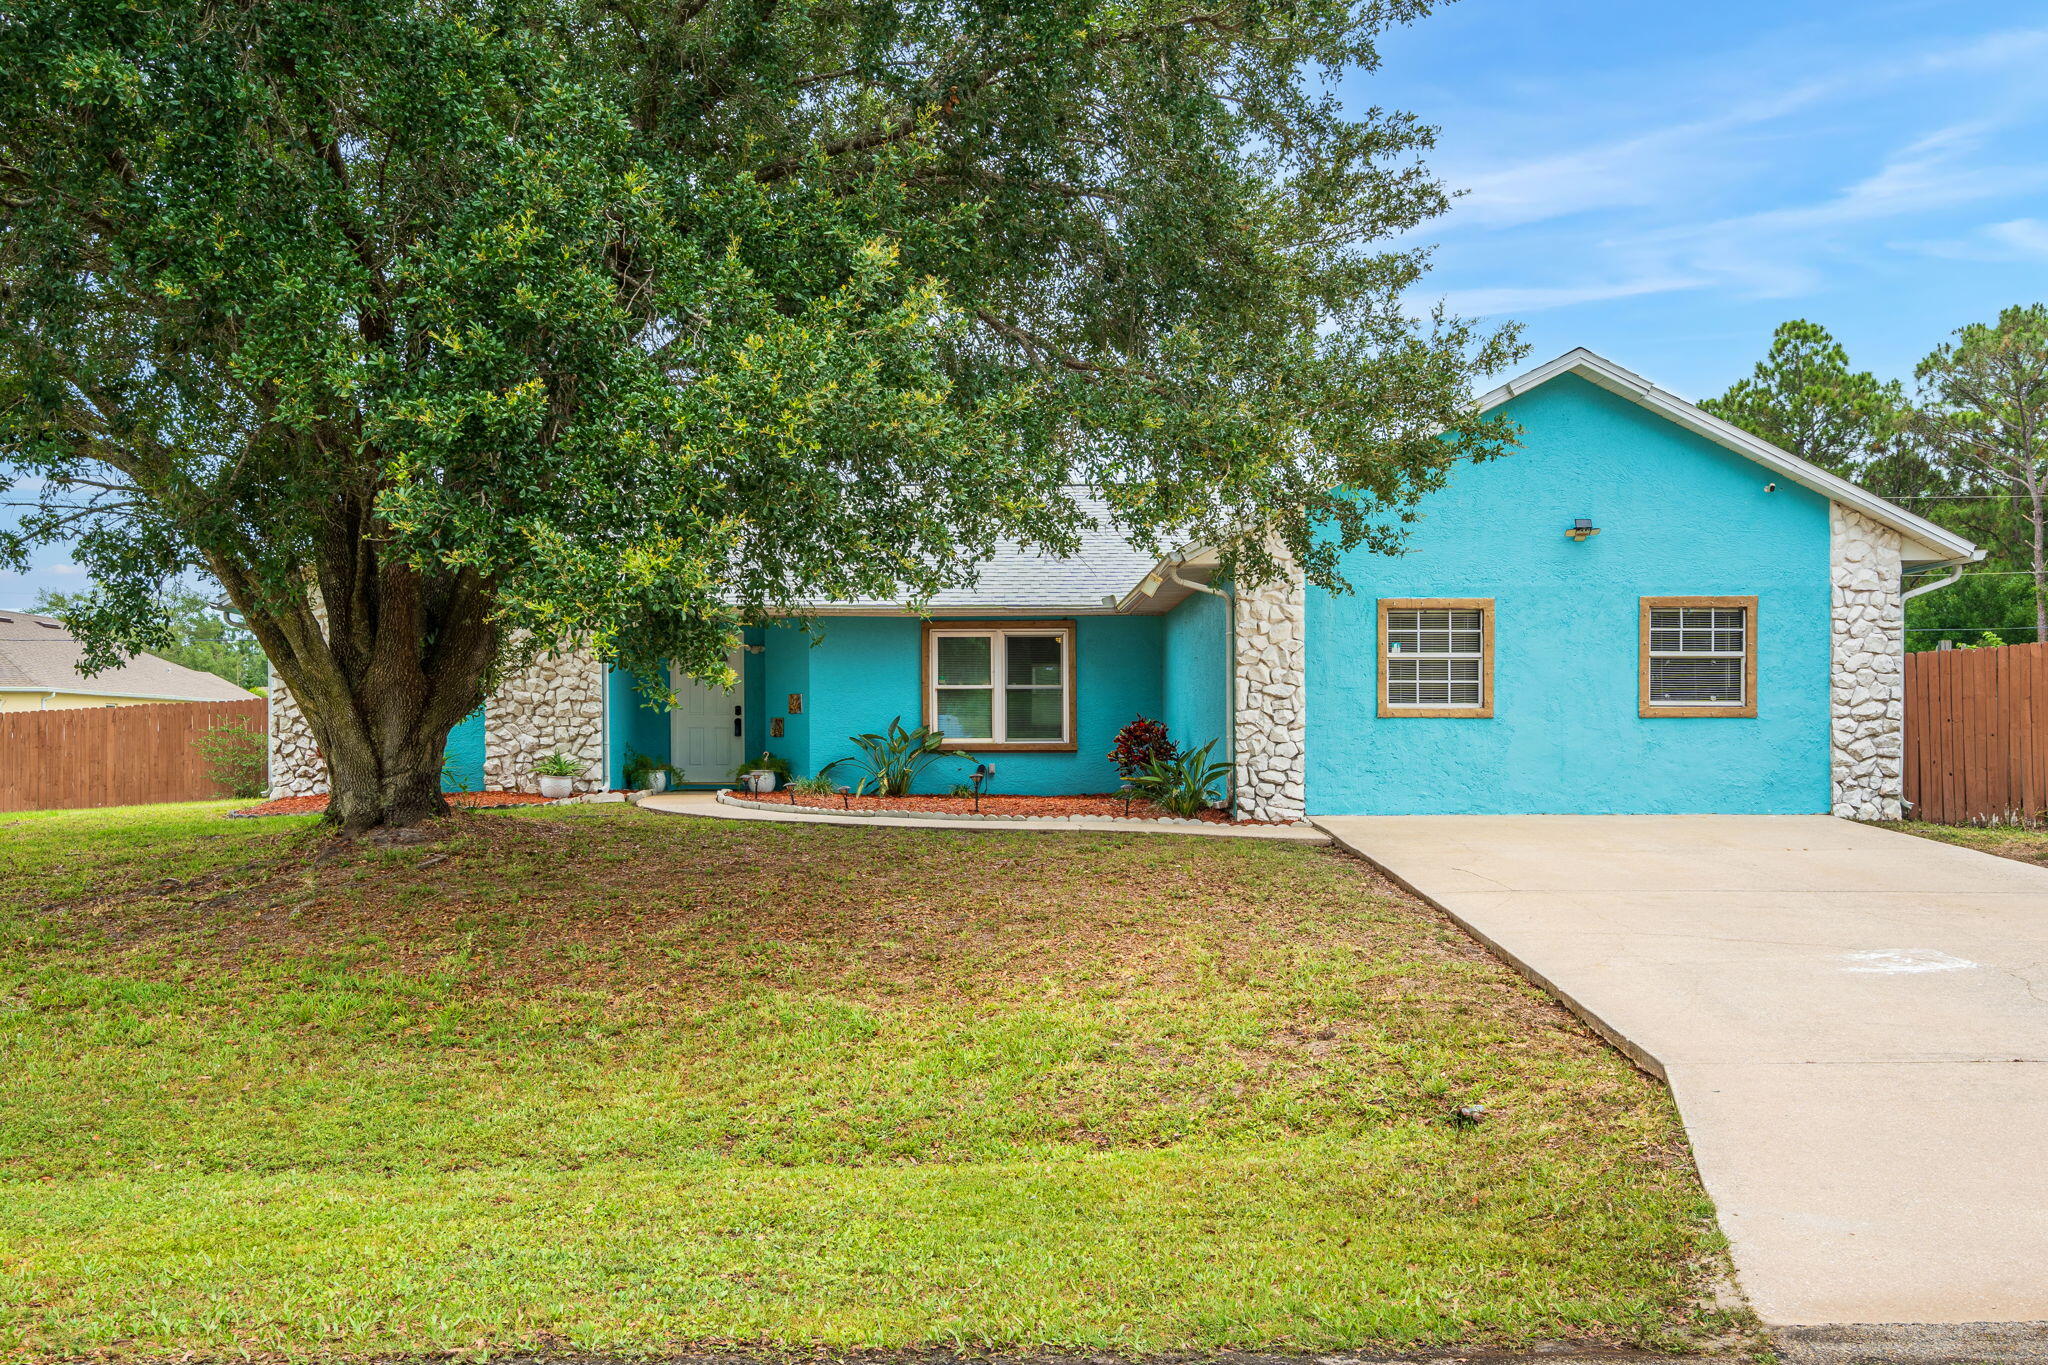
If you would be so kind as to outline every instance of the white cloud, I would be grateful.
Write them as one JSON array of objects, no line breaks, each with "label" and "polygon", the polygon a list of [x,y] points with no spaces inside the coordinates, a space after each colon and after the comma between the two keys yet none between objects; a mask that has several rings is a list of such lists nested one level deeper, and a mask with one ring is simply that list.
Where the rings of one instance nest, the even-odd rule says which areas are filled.
[{"label": "white cloud", "polygon": [[1809,98],[1805,92],[1789,92],[1779,100],[1737,108],[1724,114],[1492,168],[1462,172],[1453,164],[1445,170],[1446,181],[1463,189],[1448,220],[1452,228],[1503,228],[1559,218],[1598,209],[1646,207],[1668,202],[1690,182],[1696,182],[1704,160],[1727,161],[1731,152],[1716,144],[1785,113]]},{"label": "white cloud", "polygon": [[1989,119],[1943,127],[1919,137],[1892,153],[1876,171],[1824,201],[1727,219],[1692,231],[1704,232],[1803,229],[1860,223],[1952,207],[1962,202],[2021,193],[2048,182],[2048,165],[1967,165],[1966,158],[1981,147],[1997,125]]},{"label": "white cloud", "polygon": [[[1870,97],[1887,87],[1932,76],[2009,71],[2032,73],[2048,55],[2048,28],[2004,31],[1931,52],[1857,65],[1854,70],[1780,86],[1762,72],[1756,89],[1715,112],[1575,148],[1496,165],[1461,168],[1453,160],[1443,163],[1446,180],[1465,191],[1451,213],[1453,226],[1503,227],[1561,217],[1593,209],[1649,206],[1697,195],[1703,178],[1739,174],[1754,164],[1742,154],[1745,142],[1768,136],[1769,125],[1833,101]],[[1634,115],[1641,106],[1632,100],[1617,120]]]},{"label": "white cloud", "polygon": [[[1810,294],[1832,282],[1846,264],[1866,264],[1901,249],[1872,235],[1890,226],[2035,192],[2048,184],[2048,164],[2035,154],[2048,93],[2037,73],[2048,52],[2048,27],[2002,31],[1934,50],[1873,57],[1848,51],[1802,56],[1821,75],[1779,85],[1761,55],[1747,95],[1738,90],[1712,113],[1462,174],[1447,165],[1446,179],[1470,188],[1439,228],[1451,307],[1467,315],[1523,313],[1668,292],[1717,288],[1746,298]],[[2048,222],[2017,218],[1981,229],[1981,240],[1927,244],[1909,249],[1950,254],[2002,252],[2001,259],[2034,259],[2048,253]],[[1931,129],[1896,131],[1913,112],[1947,117]],[[1872,150],[1871,138],[1889,127],[1896,139],[1888,150]],[[1716,214],[1713,207],[1760,200],[1764,206]],[[1613,126],[1651,101],[1595,125]]]},{"label": "white cloud", "polygon": [[1984,225],[1966,237],[1932,241],[1897,243],[1896,248],[1950,259],[1997,263],[2029,262],[2048,259],[2048,219],[2020,218]]},{"label": "white cloud", "polygon": [[1995,242],[2010,248],[2015,254],[2048,259],[2048,220],[2025,218],[1991,225],[1986,232]]},{"label": "white cloud", "polygon": [[52,575],[67,577],[87,575],[87,570],[75,564],[66,562],[47,566],[43,571]]},{"label": "white cloud", "polygon": [[1525,313],[1591,302],[1596,302],[1703,287],[1711,282],[1709,278],[1678,275],[1653,275],[1640,277],[1547,286],[1507,286],[1454,290],[1444,296],[1452,313],[1472,317]]}]

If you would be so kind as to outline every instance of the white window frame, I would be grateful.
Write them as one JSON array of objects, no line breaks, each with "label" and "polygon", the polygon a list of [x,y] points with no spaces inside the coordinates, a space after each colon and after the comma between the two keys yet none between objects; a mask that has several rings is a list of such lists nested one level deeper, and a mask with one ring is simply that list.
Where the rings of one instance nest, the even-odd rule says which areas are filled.
[{"label": "white window frame", "polygon": [[[1377,676],[1378,714],[1382,717],[1492,718],[1494,703],[1494,599],[1455,598],[1451,599],[1380,599],[1378,604],[1377,653],[1375,668]],[[1478,665],[1479,700],[1477,704],[1454,704],[1395,702],[1390,699],[1390,664],[1396,659],[1477,659]],[[1407,611],[1476,611],[1480,618],[1481,647],[1478,653],[1432,654],[1394,654],[1389,639],[1391,613]]]},{"label": "white window frame", "polygon": [[[991,738],[963,737],[945,739],[944,748],[977,752],[1054,752],[1076,750],[1076,629],[1073,621],[965,622],[935,621],[926,623],[923,642],[923,724],[935,729],[938,715],[938,641],[949,638],[986,638],[990,640]],[[1007,641],[1011,638],[1058,638],[1061,643],[1061,681],[1055,686],[1062,695],[1061,734],[1057,739],[1013,740],[1007,736],[1007,694],[1013,689],[1007,681]],[[1036,690],[1054,690],[1054,685],[1037,685]]]},{"label": "white window frame", "polygon": [[[1639,715],[1648,718],[1725,717],[1754,717],[1757,713],[1759,639],[1757,598],[1753,596],[1690,597],[1647,597],[1640,599]],[[1735,701],[1710,703],[1657,701],[1652,698],[1652,661],[1659,658],[1740,660],[1741,698]],[[1653,648],[1653,624],[1655,612],[1672,610],[1742,611],[1743,615],[1743,647],[1741,651],[1658,650]]]}]

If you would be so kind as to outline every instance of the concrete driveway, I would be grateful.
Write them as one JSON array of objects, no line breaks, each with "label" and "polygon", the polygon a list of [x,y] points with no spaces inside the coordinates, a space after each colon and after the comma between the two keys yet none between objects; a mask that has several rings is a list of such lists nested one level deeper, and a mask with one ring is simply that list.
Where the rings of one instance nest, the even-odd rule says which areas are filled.
[{"label": "concrete driveway", "polygon": [[1752,1304],[1770,1324],[2048,1321],[2048,870],[1824,817],[1325,817],[1319,825],[1453,916],[1670,1083]]}]

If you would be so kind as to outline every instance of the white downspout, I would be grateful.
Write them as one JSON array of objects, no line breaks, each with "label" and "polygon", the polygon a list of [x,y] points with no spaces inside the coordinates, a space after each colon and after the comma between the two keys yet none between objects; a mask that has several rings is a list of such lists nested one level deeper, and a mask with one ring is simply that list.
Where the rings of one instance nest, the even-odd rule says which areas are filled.
[{"label": "white downspout", "polygon": [[1962,577],[1964,561],[1958,561],[1952,564],[1950,573],[1947,577],[1920,584],[1901,592],[1901,603],[1920,595],[1938,590],[1952,585]]},{"label": "white downspout", "polygon": [[1179,564],[1165,570],[1164,578],[1179,587],[1219,597],[1226,606],[1225,620],[1226,634],[1225,703],[1226,726],[1223,738],[1229,756],[1230,770],[1230,797],[1234,809],[1237,777],[1235,725],[1237,671],[1236,648],[1236,600],[1233,593],[1183,578],[1179,572]]}]

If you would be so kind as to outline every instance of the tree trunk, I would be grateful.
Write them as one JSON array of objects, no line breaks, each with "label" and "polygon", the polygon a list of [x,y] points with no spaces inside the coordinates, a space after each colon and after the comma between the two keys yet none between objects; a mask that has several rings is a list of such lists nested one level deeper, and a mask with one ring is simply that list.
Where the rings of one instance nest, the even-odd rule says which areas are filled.
[{"label": "tree trunk", "polygon": [[493,618],[492,585],[467,568],[429,577],[404,564],[379,563],[375,546],[343,517],[316,564],[317,598],[300,594],[281,600],[251,582],[230,564],[214,563],[215,572],[297,703],[329,772],[329,821],[351,836],[381,827],[405,827],[449,812],[440,781],[447,740],[452,728],[482,704],[499,657],[500,634]]},{"label": "tree trunk", "polygon": [[[358,834],[381,826],[406,827],[450,812],[441,788],[447,729],[437,735],[422,734],[405,737],[388,752],[373,752],[365,759],[358,746],[348,746],[341,754],[323,745],[329,776],[330,797],[327,818],[346,834]],[[367,717],[372,733],[379,729],[375,717]]]},{"label": "tree trunk", "polygon": [[2044,545],[2044,524],[2048,524],[2048,510],[2044,510],[2044,498],[2041,490],[2035,489],[2031,496],[2032,568],[2036,620],[2035,643],[2048,642],[2048,545]]}]

